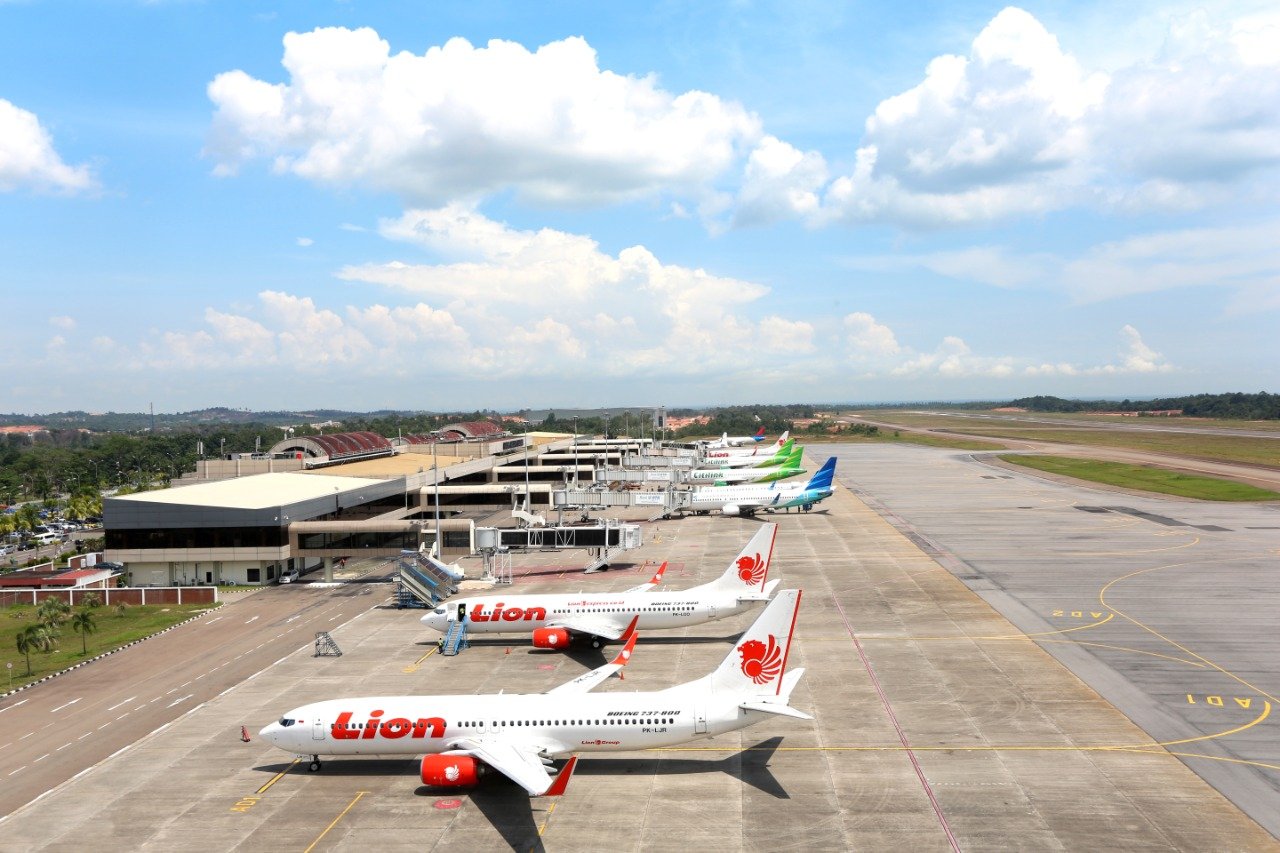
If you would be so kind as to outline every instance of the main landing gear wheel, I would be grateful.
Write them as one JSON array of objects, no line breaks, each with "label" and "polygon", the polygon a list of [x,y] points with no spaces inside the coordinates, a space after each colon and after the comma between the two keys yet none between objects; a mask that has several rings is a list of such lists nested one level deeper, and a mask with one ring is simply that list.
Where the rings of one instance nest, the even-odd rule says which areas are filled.
[{"label": "main landing gear wheel", "polygon": [[309,772],[317,772],[321,770],[322,765],[317,756],[312,756],[312,759],[308,767]]}]

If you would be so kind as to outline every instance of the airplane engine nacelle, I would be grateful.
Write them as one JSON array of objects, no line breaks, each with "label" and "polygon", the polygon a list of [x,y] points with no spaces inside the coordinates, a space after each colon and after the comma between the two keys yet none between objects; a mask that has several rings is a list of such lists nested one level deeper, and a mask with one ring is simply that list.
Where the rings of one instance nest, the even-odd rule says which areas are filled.
[{"label": "airplane engine nacelle", "polygon": [[534,630],[532,637],[533,647],[548,649],[564,649],[570,645],[570,636],[568,630],[561,628],[540,628]]},{"label": "airplane engine nacelle", "polygon": [[722,515],[729,516],[736,516],[740,515],[740,506],[733,504],[727,504],[721,508]]},{"label": "airplane engine nacelle", "polygon": [[439,787],[463,787],[476,785],[487,768],[470,756],[458,755],[426,755],[421,761],[421,780],[425,785]]}]

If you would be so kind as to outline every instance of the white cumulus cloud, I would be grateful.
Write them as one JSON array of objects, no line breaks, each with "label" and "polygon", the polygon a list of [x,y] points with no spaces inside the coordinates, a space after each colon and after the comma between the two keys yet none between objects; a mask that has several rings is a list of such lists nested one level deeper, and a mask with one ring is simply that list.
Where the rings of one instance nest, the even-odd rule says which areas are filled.
[{"label": "white cumulus cloud", "polygon": [[[1080,206],[1124,212],[1197,208],[1229,199],[1245,177],[1280,165],[1280,14],[1215,19],[1206,10],[1167,19],[1168,33],[1162,49],[1154,56],[1136,57],[1112,71],[1085,68],[1038,19],[1022,9],[1008,7],[996,15],[975,38],[967,56],[943,55],[930,62],[919,85],[882,101],[867,121],[851,168],[822,188],[801,184],[822,197],[820,209],[798,208],[783,197],[772,198],[771,211],[816,222],[892,222],[918,228],[977,223]],[[743,207],[761,218],[759,193],[747,194],[754,181],[744,180]],[[1260,198],[1270,197],[1267,189],[1245,187]]]},{"label": "white cumulus cloud", "polygon": [[332,185],[364,184],[401,194],[413,203],[435,206],[515,188],[522,196],[543,203],[574,205],[615,202],[666,190],[697,192],[735,165],[760,135],[759,121],[739,105],[698,90],[676,94],[662,89],[655,78],[622,75],[600,68],[595,51],[583,38],[571,37],[531,50],[511,41],[493,40],[480,48],[458,37],[422,53],[396,52],[372,29],[325,28],[285,35],[283,63],[289,81],[273,84],[237,70],[218,74],[207,88],[216,110],[206,150],[216,161],[218,174],[233,174],[246,160],[268,159],[275,170]]},{"label": "white cumulus cloud", "polygon": [[23,188],[69,193],[92,191],[97,188],[97,182],[88,165],[72,166],[65,163],[54,148],[52,138],[34,113],[20,108],[5,99],[0,99],[0,193]]}]

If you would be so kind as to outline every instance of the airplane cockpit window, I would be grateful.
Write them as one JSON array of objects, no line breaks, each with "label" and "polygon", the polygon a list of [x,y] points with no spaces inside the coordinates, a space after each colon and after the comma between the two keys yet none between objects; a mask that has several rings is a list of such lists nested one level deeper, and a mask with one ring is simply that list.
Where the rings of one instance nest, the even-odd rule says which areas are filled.
[{"label": "airplane cockpit window", "polygon": [[279,724],[283,727],[288,727],[294,725],[297,721],[293,719],[287,718],[281,718]]}]

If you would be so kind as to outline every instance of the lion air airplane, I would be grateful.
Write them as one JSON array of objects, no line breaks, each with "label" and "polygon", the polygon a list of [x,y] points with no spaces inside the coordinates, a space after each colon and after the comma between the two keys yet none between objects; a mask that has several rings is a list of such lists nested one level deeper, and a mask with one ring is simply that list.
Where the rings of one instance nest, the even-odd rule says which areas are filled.
[{"label": "lion air airplane", "polygon": [[730,446],[714,448],[704,447],[703,458],[709,460],[721,459],[731,457],[754,456],[765,457],[773,455],[782,449],[789,438],[789,431],[785,431],[776,441],[768,445],[759,444],[749,447],[734,447]]},{"label": "lion air airplane", "polygon": [[704,460],[698,467],[704,469],[725,469],[753,467],[758,468],[776,466],[784,464],[795,451],[803,452],[803,447],[796,447],[794,439],[788,439],[777,452],[771,456],[749,455],[722,457]]},{"label": "lion air airplane", "polygon": [[576,639],[598,648],[606,642],[621,640],[638,629],[680,628],[740,614],[758,602],[767,601],[780,581],[767,581],[778,525],[763,524],[722,575],[712,582],[679,592],[650,592],[661,580],[666,564],[645,584],[617,593],[587,593],[475,597],[448,602],[421,618],[422,623],[444,634],[455,621],[464,620],[468,635],[531,632],[533,645],[538,648],[567,648]]},{"label": "lion air airplane", "polygon": [[748,436],[728,436],[727,432],[723,433],[720,439],[706,442],[703,446],[709,449],[717,449],[750,445],[763,442],[765,434],[765,429],[762,425],[754,435]]},{"label": "lion air airplane", "polygon": [[[506,776],[534,796],[563,795],[580,752],[627,751],[665,747],[741,729],[776,715],[812,720],[812,716],[789,706],[790,696],[805,670],[786,671],[802,591],[785,589],[766,607],[717,668],[705,677],[660,691],[589,693],[591,689],[627,664],[635,639],[611,662],[544,693],[377,697],[328,700],[297,707],[262,729],[259,736],[281,749],[311,759],[309,770],[319,771],[321,756],[422,755],[420,774],[423,784],[442,787],[471,786],[490,769]],[[553,757],[572,756],[554,778],[547,772]]]}]

